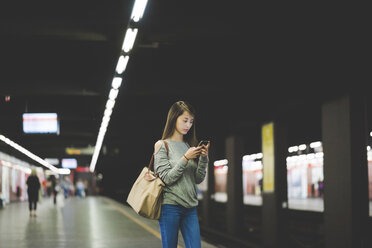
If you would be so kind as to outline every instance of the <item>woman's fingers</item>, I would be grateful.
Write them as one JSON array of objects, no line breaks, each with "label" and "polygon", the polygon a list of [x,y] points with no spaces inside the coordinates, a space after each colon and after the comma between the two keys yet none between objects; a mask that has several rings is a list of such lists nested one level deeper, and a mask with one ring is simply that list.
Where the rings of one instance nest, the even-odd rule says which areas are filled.
[{"label": "woman's fingers", "polygon": [[205,156],[208,155],[208,151],[210,144],[209,142],[207,145],[203,145],[198,147],[193,147],[189,148],[188,154],[190,155],[187,157],[194,158],[192,159],[196,158],[201,155]]},{"label": "woman's fingers", "polygon": [[205,146],[208,150],[210,146],[210,141],[207,142],[209,143]]},{"label": "woman's fingers", "polygon": [[208,155],[208,151],[210,146],[210,142],[209,140],[207,145],[203,145],[202,152],[201,152],[203,156],[204,156]]}]

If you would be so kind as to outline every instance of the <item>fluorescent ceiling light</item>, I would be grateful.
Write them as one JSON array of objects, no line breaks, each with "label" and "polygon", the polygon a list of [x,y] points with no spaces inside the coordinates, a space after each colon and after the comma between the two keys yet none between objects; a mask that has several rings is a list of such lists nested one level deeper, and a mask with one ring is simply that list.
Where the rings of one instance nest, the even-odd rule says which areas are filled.
[{"label": "fluorescent ceiling light", "polygon": [[102,137],[102,139],[99,143],[97,142],[92,158],[90,166],[90,171],[93,172],[94,172],[96,163],[97,163],[98,156],[102,145],[103,139]]},{"label": "fluorescent ceiling light", "polygon": [[214,166],[220,166],[227,165],[228,164],[228,160],[226,159],[221,159],[223,160],[218,160],[214,162]]},{"label": "fluorescent ceiling light", "polygon": [[119,58],[118,63],[116,68],[116,72],[119,74],[122,74],[126,68],[129,58],[129,56],[125,56],[121,55]]},{"label": "fluorescent ceiling light", "polygon": [[[101,125],[97,139],[96,144],[90,165],[90,171],[94,172],[95,167],[107,128],[113,108],[115,104],[115,100],[118,94],[118,90],[122,83],[122,77],[114,77],[112,84],[112,88],[109,94],[109,98],[106,104],[106,107]],[[138,28],[127,28],[122,46],[122,50],[127,53],[131,50],[133,46],[138,32]],[[142,17],[147,4],[147,0],[135,0],[131,14],[131,18],[134,22],[138,22]],[[122,74],[126,69],[129,58],[128,56],[121,55],[118,60],[116,71],[118,74]]]},{"label": "fluorescent ceiling light", "polygon": [[323,144],[319,141],[314,142],[310,143],[310,148],[315,148],[323,146],[321,145]]},{"label": "fluorescent ceiling light", "polygon": [[101,122],[101,124],[100,128],[104,129],[106,132],[107,125],[108,127],[108,122]]},{"label": "fluorescent ceiling light", "polygon": [[288,148],[288,152],[292,153],[293,152],[297,152],[298,150],[298,146],[293,146]]},{"label": "fluorescent ceiling light", "polygon": [[58,169],[59,173],[59,174],[66,175],[70,174],[70,169],[64,168],[60,168]]},{"label": "fluorescent ceiling light", "polygon": [[114,100],[117,98],[118,93],[118,89],[111,89],[109,93],[109,99]]},{"label": "fluorescent ceiling light", "polygon": [[142,18],[145,8],[147,4],[147,0],[136,0],[134,4],[133,11],[132,9],[131,19],[136,22],[137,22]]},{"label": "fluorescent ceiling light", "polygon": [[114,89],[118,89],[121,85],[122,81],[122,78],[120,77],[115,77],[112,82],[112,86]]},{"label": "fluorescent ceiling light", "polygon": [[132,48],[138,31],[139,30],[135,28],[135,29],[128,28],[126,32],[122,48],[125,53],[129,52]]},{"label": "fluorescent ceiling light", "polygon": [[109,99],[106,104],[106,109],[113,109],[113,108],[115,104],[115,100]]},{"label": "fluorescent ceiling light", "polygon": [[112,112],[112,109],[105,109],[104,114],[104,116],[111,116]]},{"label": "fluorescent ceiling light", "polygon": [[11,146],[24,154],[37,162],[50,169],[56,173],[59,173],[58,168],[57,168],[46,161],[42,159],[36,155],[32,153],[26,149],[19,145],[7,138],[3,135],[0,135],[0,140]]},{"label": "fluorescent ceiling light", "polygon": [[59,159],[57,158],[45,158],[44,160],[52,165],[58,165],[59,163]]},{"label": "fluorescent ceiling light", "polygon": [[305,150],[306,148],[306,144],[302,144],[298,146],[299,150]]},{"label": "fluorescent ceiling light", "polygon": [[108,116],[104,116],[102,120],[102,124],[105,123],[107,123],[108,124],[110,120],[110,117]]}]

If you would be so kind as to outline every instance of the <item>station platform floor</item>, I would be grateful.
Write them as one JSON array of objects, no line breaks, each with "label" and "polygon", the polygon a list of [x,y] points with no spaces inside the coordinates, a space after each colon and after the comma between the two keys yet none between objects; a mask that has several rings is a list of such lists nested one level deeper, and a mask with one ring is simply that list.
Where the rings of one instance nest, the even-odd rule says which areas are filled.
[{"label": "station platform floor", "polygon": [[[89,196],[84,198],[72,197],[65,199],[60,193],[57,198],[57,204],[54,206],[52,198],[45,198],[38,204],[36,217],[30,217],[28,209],[28,202],[17,202],[8,204],[2,209],[0,209],[0,247],[5,248],[75,248],[122,248],[126,247],[131,248],[161,248],[161,237],[157,220],[149,220],[137,215],[131,208],[125,205],[106,197],[100,196]],[[216,248],[221,246],[209,243],[202,236],[202,248]],[[185,247],[180,233],[178,248]]]}]

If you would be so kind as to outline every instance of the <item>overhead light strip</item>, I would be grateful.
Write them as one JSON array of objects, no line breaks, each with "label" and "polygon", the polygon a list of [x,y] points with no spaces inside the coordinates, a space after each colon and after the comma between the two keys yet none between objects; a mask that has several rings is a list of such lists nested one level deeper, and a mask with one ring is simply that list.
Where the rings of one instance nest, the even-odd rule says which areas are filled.
[{"label": "overhead light strip", "polygon": [[56,173],[61,174],[70,174],[70,170],[62,169],[56,167],[52,165],[43,159],[32,153],[28,150],[16,143],[11,140],[3,135],[0,135],[0,140],[12,147],[21,152],[35,161],[46,167]]},{"label": "overhead light strip", "polygon": [[145,8],[147,4],[147,0],[139,0],[135,1],[131,16],[131,19],[136,22],[137,22],[142,18]]},{"label": "overhead light strip", "polygon": [[148,1],[146,0],[136,0],[134,3],[130,19],[128,23],[127,28],[122,46],[121,53],[118,60],[115,71],[115,75],[112,81],[111,87],[106,104],[100,128],[98,134],[92,158],[90,165],[90,171],[94,172],[99,155],[107,129],[115,103],[117,97],[119,93],[119,89],[122,84],[122,80],[123,74],[127,66],[129,60],[129,56],[132,49],[138,32],[138,28],[131,25],[137,23],[141,20]]}]

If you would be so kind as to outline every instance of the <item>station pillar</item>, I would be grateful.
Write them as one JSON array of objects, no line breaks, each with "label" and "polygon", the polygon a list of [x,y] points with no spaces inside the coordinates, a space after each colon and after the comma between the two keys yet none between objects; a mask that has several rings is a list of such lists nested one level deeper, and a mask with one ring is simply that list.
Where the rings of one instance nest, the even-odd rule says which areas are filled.
[{"label": "station pillar", "polygon": [[367,141],[366,108],[364,98],[353,95],[348,95],[325,102],[322,106],[322,137],[324,157],[324,211],[325,233],[325,248],[331,248],[335,247],[342,248],[357,248],[366,247],[366,235],[368,216],[368,179],[367,156]]},{"label": "station pillar", "polygon": [[228,168],[226,188],[227,194],[226,216],[227,230],[228,234],[234,236],[238,236],[242,234],[243,218],[243,196],[242,173],[242,159],[244,151],[243,142],[242,138],[237,136],[228,136],[225,141],[226,157],[228,161]]},{"label": "station pillar", "polygon": [[277,120],[267,123],[262,126],[262,142],[263,164],[263,183],[262,206],[262,244],[264,248],[277,248],[288,247],[287,217],[286,217],[288,205],[287,190],[287,177],[286,158],[288,153],[287,128],[285,120],[277,119]]}]

